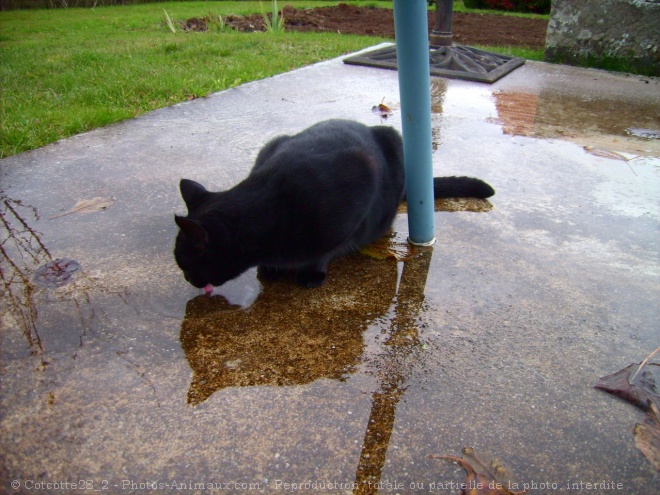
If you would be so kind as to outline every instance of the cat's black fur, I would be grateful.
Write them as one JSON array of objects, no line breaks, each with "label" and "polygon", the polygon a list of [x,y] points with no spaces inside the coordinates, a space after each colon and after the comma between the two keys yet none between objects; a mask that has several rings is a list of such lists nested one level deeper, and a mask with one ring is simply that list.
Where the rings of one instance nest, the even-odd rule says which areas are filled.
[{"label": "cat's black fur", "polygon": [[[258,266],[262,275],[271,276],[283,271],[295,270],[297,282],[310,288],[324,284],[328,262],[333,258],[371,243],[390,230],[399,203],[405,198],[405,182],[402,141],[398,132],[391,127],[381,126],[370,127],[348,120],[329,120],[315,125],[294,136],[281,136],[269,142],[260,152],[248,177],[233,188],[222,192],[210,192],[194,181],[181,179],[180,190],[189,212],[186,217],[176,216],[175,220],[180,229],[176,239],[175,258],[185,277],[193,285],[200,288],[210,284],[216,286],[236,277],[251,267]],[[465,177],[434,178],[435,197],[470,197],[485,198],[494,194],[494,190],[482,180]]]}]

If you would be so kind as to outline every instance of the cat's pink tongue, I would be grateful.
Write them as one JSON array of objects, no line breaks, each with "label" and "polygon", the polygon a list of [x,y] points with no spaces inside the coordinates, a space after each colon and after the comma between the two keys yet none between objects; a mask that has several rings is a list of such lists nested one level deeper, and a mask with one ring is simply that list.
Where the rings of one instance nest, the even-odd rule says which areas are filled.
[{"label": "cat's pink tongue", "polygon": [[213,291],[214,287],[212,284],[207,284],[203,289],[204,293],[208,295],[209,294]]}]

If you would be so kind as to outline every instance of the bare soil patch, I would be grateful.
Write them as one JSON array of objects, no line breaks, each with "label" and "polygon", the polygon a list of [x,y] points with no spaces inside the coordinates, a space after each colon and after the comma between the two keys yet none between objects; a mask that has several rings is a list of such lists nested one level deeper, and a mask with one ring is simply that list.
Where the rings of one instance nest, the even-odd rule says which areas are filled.
[{"label": "bare soil patch", "polygon": [[[351,6],[346,4],[340,4],[336,6],[307,9],[296,9],[288,4],[282,10],[285,20],[285,29],[291,31],[336,32],[340,33],[390,38],[395,38],[393,11],[388,9]],[[509,46],[527,47],[538,49],[544,47],[548,21],[543,20],[492,14],[470,14],[454,12],[452,23],[452,34],[455,43],[468,45]],[[265,29],[263,17],[259,14],[247,16],[227,16],[224,20],[231,27],[240,31],[257,31]],[[187,20],[191,30],[207,30],[203,19]],[[428,21],[429,34],[434,26],[434,12],[429,10]]]}]

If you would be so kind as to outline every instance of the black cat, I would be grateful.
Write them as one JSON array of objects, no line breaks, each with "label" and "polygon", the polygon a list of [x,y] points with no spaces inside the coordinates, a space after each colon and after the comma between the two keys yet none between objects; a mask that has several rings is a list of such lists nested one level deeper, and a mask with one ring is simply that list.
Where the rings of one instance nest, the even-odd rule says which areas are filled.
[{"label": "black cat", "polygon": [[[317,287],[325,282],[328,263],[332,258],[357,249],[378,239],[390,229],[399,204],[405,197],[405,177],[401,135],[391,127],[381,126],[370,127],[348,120],[329,120],[317,124],[296,135],[277,137],[263,147],[249,176],[235,187],[223,192],[210,192],[194,181],[182,179],[179,188],[189,211],[186,217],[174,216],[180,230],[176,239],[175,258],[187,281],[200,288],[210,285],[218,286],[257,265],[261,276],[275,276],[280,272],[295,270],[297,282],[306,287]],[[482,180],[466,177],[434,178],[434,197],[469,197],[486,198],[494,195],[494,190]]]}]

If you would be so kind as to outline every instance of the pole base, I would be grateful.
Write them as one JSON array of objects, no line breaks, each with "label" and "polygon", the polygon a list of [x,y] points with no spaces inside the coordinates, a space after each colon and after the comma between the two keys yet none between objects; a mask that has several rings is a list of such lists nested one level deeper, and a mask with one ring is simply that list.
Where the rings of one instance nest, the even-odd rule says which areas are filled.
[{"label": "pole base", "polygon": [[416,246],[421,246],[425,247],[434,245],[436,243],[436,239],[435,237],[432,239],[430,241],[421,243],[412,241],[410,237],[408,237],[408,242],[413,245]]},{"label": "pole base", "polygon": [[[494,82],[525,63],[524,59],[488,52],[474,48],[461,45],[435,47],[431,46],[429,51],[431,75],[490,83]],[[398,70],[396,46],[393,45],[388,47],[382,48],[344,59],[343,63]]]}]

